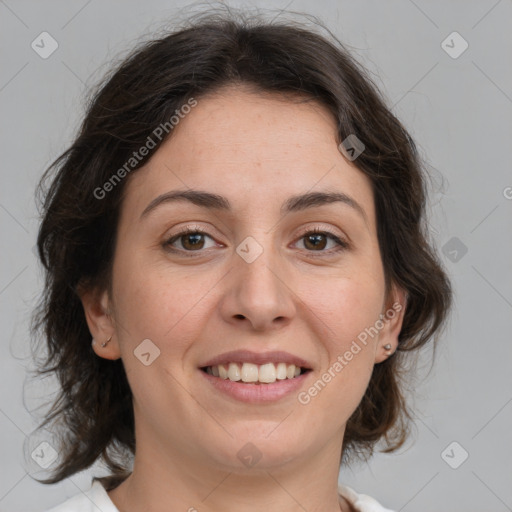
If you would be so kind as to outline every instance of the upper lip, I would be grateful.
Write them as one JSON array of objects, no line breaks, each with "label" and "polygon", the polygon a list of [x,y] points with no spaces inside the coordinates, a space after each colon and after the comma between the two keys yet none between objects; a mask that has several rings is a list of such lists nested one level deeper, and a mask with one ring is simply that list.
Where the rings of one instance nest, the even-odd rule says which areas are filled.
[{"label": "upper lip", "polygon": [[226,364],[232,362],[241,364],[245,362],[261,365],[268,363],[282,363],[290,364],[307,369],[311,369],[311,365],[305,360],[293,354],[283,351],[254,352],[249,350],[237,350],[223,353],[211,359],[200,365],[202,367],[215,366],[221,364]]}]

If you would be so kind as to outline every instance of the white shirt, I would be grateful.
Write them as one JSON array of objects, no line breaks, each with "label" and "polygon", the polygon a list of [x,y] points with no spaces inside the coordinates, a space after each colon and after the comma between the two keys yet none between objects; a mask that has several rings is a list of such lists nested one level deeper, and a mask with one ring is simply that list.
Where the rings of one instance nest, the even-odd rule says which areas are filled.
[{"label": "white shirt", "polygon": [[[109,497],[106,491],[99,481],[95,481],[88,491],[76,495],[60,505],[46,512],[119,512]],[[340,484],[338,487],[338,493],[347,500],[357,512],[393,512],[392,510],[385,508],[375,500],[369,496],[357,493],[351,488]]]}]

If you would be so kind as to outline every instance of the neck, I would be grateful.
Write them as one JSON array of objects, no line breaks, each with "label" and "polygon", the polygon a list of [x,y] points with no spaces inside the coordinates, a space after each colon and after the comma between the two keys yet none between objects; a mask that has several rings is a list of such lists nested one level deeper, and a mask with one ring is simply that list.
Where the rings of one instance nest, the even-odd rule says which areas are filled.
[{"label": "neck", "polygon": [[343,512],[350,511],[349,503],[339,497],[337,487],[342,434],[336,439],[332,439],[314,453],[303,454],[279,465],[256,467],[243,470],[239,468],[221,468],[216,464],[209,465],[203,460],[195,460],[178,449],[173,453],[165,452],[154,443],[138,444],[132,474],[119,486],[108,494],[120,512],[147,510],[153,512],[167,512],[171,510],[210,512],[218,511],[231,512],[242,510],[246,512],[291,512],[316,511]]}]

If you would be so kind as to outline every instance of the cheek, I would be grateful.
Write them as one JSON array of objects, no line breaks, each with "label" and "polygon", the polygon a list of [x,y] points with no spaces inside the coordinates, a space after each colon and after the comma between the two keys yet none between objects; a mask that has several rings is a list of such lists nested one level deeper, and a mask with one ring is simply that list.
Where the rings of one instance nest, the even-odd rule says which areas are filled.
[{"label": "cheek", "polygon": [[367,328],[374,325],[380,316],[384,295],[384,285],[383,280],[373,274],[367,273],[358,276],[355,272],[352,276],[339,275],[319,280],[314,278],[304,283],[299,294],[304,301],[308,309],[320,320],[319,325],[323,325],[322,339],[327,340],[332,348],[341,350]]},{"label": "cheek", "polygon": [[148,338],[154,341],[162,351],[176,353],[184,350],[193,340],[200,323],[207,300],[201,300],[218,280],[206,275],[201,278],[191,277],[190,270],[179,271],[130,258],[117,261],[117,272],[114,277],[115,303],[116,318],[119,322],[121,328],[120,337],[126,351],[132,350],[144,339]]},{"label": "cheek", "polygon": [[308,295],[307,305],[320,321],[316,322],[320,330],[317,334],[323,341],[328,360],[317,378],[302,397],[301,403],[315,402],[318,421],[332,421],[333,425],[346,422],[361,400],[369,383],[375,361],[375,346],[379,337],[372,329],[379,318],[384,298],[384,279],[378,266],[373,266],[374,271],[354,272],[350,275],[332,277],[324,282],[322,287],[311,288],[316,291]]},{"label": "cheek", "polygon": [[[151,407],[168,407],[176,412],[186,401],[186,396],[181,396],[180,386],[176,386],[176,379],[182,374],[184,355],[198,335],[198,317],[201,313],[202,304],[197,299],[205,294],[201,289],[192,286],[190,281],[174,273],[164,272],[130,260],[119,261],[114,282],[116,303],[115,312],[119,325],[118,334],[124,367],[138,408],[144,410],[148,418],[152,417]],[[142,358],[141,341],[150,339],[154,346],[146,343],[150,364],[145,365]],[[162,388],[175,389],[175,393],[161,394]]]},{"label": "cheek", "polygon": [[357,407],[366,391],[375,363],[375,347],[378,337],[371,329],[379,318],[382,304],[382,288],[371,281],[344,279],[338,279],[336,283],[331,280],[325,287],[322,293],[310,294],[307,303],[312,312],[311,318],[316,318],[317,331],[316,336],[321,340],[326,353],[320,372],[299,397],[299,403],[311,406],[315,411],[315,419],[311,420],[318,424],[318,428],[330,424],[332,428],[345,423]]}]

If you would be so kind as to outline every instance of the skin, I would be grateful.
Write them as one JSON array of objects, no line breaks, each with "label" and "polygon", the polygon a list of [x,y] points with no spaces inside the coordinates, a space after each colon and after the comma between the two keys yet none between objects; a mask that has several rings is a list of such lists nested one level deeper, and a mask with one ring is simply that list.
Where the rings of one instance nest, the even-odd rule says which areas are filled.
[{"label": "skin", "polygon": [[[137,449],[132,476],[108,494],[120,512],[181,510],[218,511],[350,511],[350,505],[336,493],[345,424],[363,396],[374,366],[386,358],[385,344],[396,348],[405,308],[395,315],[307,406],[298,402],[296,393],[271,404],[246,404],[222,395],[197,374],[199,364],[228,350],[286,350],[309,361],[313,369],[301,390],[306,390],[350,347],[353,340],[398,301],[405,305],[404,292],[395,286],[386,298],[384,274],[377,238],[374,202],[370,180],[338,151],[335,122],[327,110],[314,102],[294,102],[275,95],[253,93],[245,88],[229,86],[216,95],[202,97],[146,165],[128,178],[119,223],[113,269],[113,293],[94,289],[81,295],[91,334],[100,342],[112,338],[105,348],[95,342],[94,349],[99,357],[123,360],[134,397]],[[147,205],[163,192],[198,189],[228,197],[232,212],[209,210],[185,201],[162,204],[141,218]],[[366,218],[344,203],[333,203],[282,215],[280,205],[291,196],[312,191],[339,191],[351,196],[364,210]],[[164,243],[184,228],[200,226],[207,234],[196,249],[185,236],[172,242],[177,253],[167,251]],[[143,339],[150,339],[160,349],[160,357],[146,367],[133,353]],[[248,263],[235,252],[238,245],[250,235],[264,250],[254,262]],[[307,231],[316,227],[349,241],[349,248],[336,251],[338,245],[328,237],[320,238],[320,249],[308,242]],[[248,469],[236,455],[247,442],[254,444],[263,456],[256,465]]]}]

